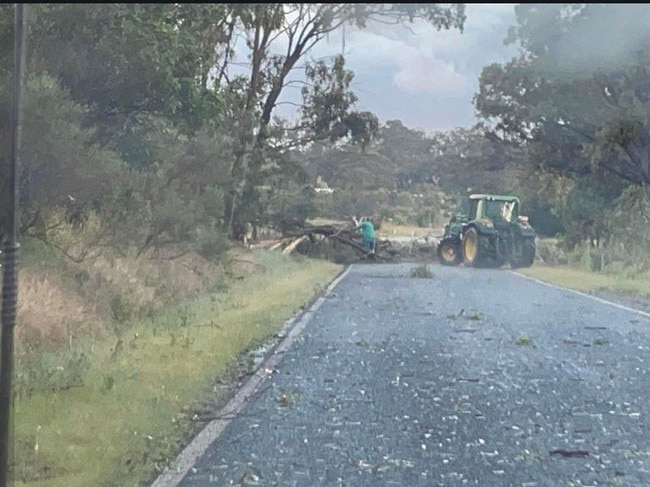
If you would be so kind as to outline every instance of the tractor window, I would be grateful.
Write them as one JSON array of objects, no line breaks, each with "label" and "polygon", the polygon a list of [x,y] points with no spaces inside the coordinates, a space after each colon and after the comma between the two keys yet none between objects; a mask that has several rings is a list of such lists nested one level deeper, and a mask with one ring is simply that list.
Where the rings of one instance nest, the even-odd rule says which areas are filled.
[{"label": "tractor window", "polygon": [[485,216],[493,220],[499,218],[501,213],[501,202],[493,201],[486,201]]},{"label": "tractor window", "polygon": [[502,215],[504,219],[508,222],[514,221],[517,217],[517,213],[516,202],[512,201],[513,202],[504,202],[502,209]]},{"label": "tractor window", "polygon": [[457,206],[457,213],[467,216],[469,214],[470,210],[471,201],[469,198],[465,197],[461,199],[460,199]]},{"label": "tractor window", "polygon": [[503,201],[486,201],[486,206],[485,215],[492,220],[500,220],[508,222],[512,222],[516,217],[516,201],[509,202]]},{"label": "tractor window", "polygon": [[470,221],[477,218],[478,208],[480,201],[481,200],[476,199],[472,200],[471,201],[471,205],[470,203],[468,218]]}]

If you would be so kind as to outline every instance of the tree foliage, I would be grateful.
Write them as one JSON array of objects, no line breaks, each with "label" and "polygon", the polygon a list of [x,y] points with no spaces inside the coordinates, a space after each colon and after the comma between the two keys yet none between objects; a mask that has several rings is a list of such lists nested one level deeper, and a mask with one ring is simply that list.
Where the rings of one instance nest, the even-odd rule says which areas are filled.
[{"label": "tree foliage", "polygon": [[348,89],[353,78],[353,73],[345,69],[343,56],[337,55],[334,59],[330,68],[323,60],[306,66],[306,78],[309,85],[301,89],[304,102],[301,110],[304,127],[309,128],[316,138],[323,138],[335,141],[346,135],[348,128],[345,123],[345,119],[350,109],[359,98]]},{"label": "tree foliage", "polygon": [[[377,21],[399,24],[422,20],[439,29],[462,29],[465,18],[462,4],[36,4],[28,6],[28,73],[25,112],[23,168],[21,175],[22,230],[54,244],[65,226],[75,225],[89,234],[92,226],[92,245],[134,246],[142,251],[172,245],[197,245],[198,239],[216,238],[224,231],[237,238],[246,223],[284,228],[310,213],[313,191],[294,150],[319,140],[341,143],[351,142],[366,151],[378,134],[379,122],[372,113],[355,110],[356,97],[349,88],[353,77],[341,56],[326,62],[309,58],[312,48],[345,24],[360,28]],[[7,164],[13,54],[13,4],[0,5],[0,65],[0,158]],[[299,80],[303,83],[302,118],[294,125],[273,117],[284,90]],[[1,171],[0,184],[6,186],[5,171]]]},{"label": "tree foliage", "polygon": [[[249,66],[244,80],[241,84],[241,122],[237,124],[237,144],[231,167],[232,186],[227,194],[225,219],[231,234],[235,236],[241,232],[244,215],[238,211],[238,206],[255,192],[255,187],[250,180],[259,169],[259,153],[265,149],[272,131],[271,124],[273,112],[285,87],[292,82],[292,74],[300,62],[304,62],[308,80],[315,88],[303,90],[305,106],[310,106],[310,102],[323,103],[331,98],[335,103],[331,108],[326,105],[311,105],[314,109],[303,110],[303,122],[309,122],[309,128],[302,124],[292,130],[311,129],[315,138],[326,136],[331,138],[351,134],[365,146],[372,133],[372,120],[365,119],[370,125],[359,126],[360,117],[344,119],[343,113],[356,99],[345,91],[352,77],[344,72],[342,60],[336,60],[328,70],[323,63],[313,63],[308,58],[311,49],[326,38],[328,34],[347,24],[362,28],[372,21],[381,21],[399,24],[422,18],[438,29],[462,28],[465,19],[464,6],[460,4],[430,4],[412,5],[390,4],[255,4],[241,6],[234,18],[234,30],[245,38],[248,51]],[[222,58],[217,83],[228,78],[231,55]],[[284,39],[283,54],[275,54],[271,49],[278,38]]]},{"label": "tree foliage", "polygon": [[[613,245],[619,234],[615,217],[625,195],[640,194],[631,190],[635,187],[645,188],[650,181],[650,77],[650,37],[642,20],[650,11],[646,5],[592,4],[521,4],[515,8],[517,25],[511,28],[506,42],[519,44],[520,54],[509,62],[485,67],[481,74],[479,91],[474,98],[475,106],[496,137],[524,148],[527,162],[539,172],[541,196],[551,202],[566,234],[566,241],[570,248],[587,240],[593,246]],[[548,184],[553,180],[562,184]]]},{"label": "tree foliage", "polygon": [[[647,122],[649,110],[648,77],[650,38],[643,30],[620,36],[617,24],[606,19],[625,17],[632,20],[635,15],[650,12],[645,6],[629,10],[624,5],[606,4],[525,4],[516,7],[518,27],[511,29],[509,42],[518,42],[522,49],[520,56],[505,64],[488,66],[483,70],[475,103],[480,114],[487,119],[496,121],[495,128],[506,137],[524,142],[531,147],[540,168],[575,177],[603,172],[634,185],[647,184],[650,180],[649,126]],[[592,47],[582,52],[576,50],[576,44],[587,46],[591,41],[604,49],[597,51]]]}]

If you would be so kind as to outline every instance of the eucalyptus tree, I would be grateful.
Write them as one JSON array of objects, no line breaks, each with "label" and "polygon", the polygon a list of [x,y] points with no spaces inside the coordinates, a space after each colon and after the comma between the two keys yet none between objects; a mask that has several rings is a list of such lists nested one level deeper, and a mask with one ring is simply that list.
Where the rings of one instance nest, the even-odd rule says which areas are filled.
[{"label": "eucalyptus tree", "polygon": [[[607,241],[608,227],[615,231],[617,226],[606,224],[607,217],[623,196],[633,194],[648,200],[648,194],[634,189],[647,187],[650,179],[650,38],[645,23],[650,7],[644,4],[521,4],[515,8],[517,25],[511,28],[506,42],[519,44],[519,55],[507,63],[487,66],[480,76],[480,89],[475,98],[475,105],[480,115],[490,123],[501,138],[518,144],[526,149],[529,161],[542,173],[554,199],[572,241],[577,242],[592,236],[594,230]],[[630,231],[643,225],[631,225]]]},{"label": "eucalyptus tree", "polygon": [[[343,70],[341,61],[335,61],[331,68],[334,78],[327,74],[321,65],[315,65],[308,57],[311,50],[331,33],[348,24],[360,29],[375,21],[400,24],[421,20],[427,21],[436,29],[462,29],[465,19],[464,6],[460,4],[252,4],[233,7],[232,18],[236,22],[234,31],[244,36],[249,62],[245,82],[241,83],[242,100],[236,125],[237,141],[231,168],[232,185],[227,195],[225,221],[232,235],[237,236],[244,221],[252,216],[239,213],[238,206],[255,192],[249,181],[251,175],[258,171],[264,160],[263,153],[271,132],[272,116],[284,90],[291,81],[290,76],[294,70],[304,65],[315,86],[330,86],[329,95],[337,95],[327,100],[331,107],[313,106],[303,111],[302,129],[306,121],[317,137],[322,137],[324,128],[330,137],[341,129],[346,110],[353,104],[353,97],[345,92],[352,77]],[[308,89],[303,91],[308,107],[310,102],[325,103],[324,90]],[[227,78],[232,56],[225,55],[218,69],[217,85]],[[283,52],[279,54],[271,48],[278,42],[283,42]],[[233,54],[235,48],[225,49],[227,54]],[[366,128],[356,132],[362,134]],[[348,119],[349,129],[352,120]]]},{"label": "eucalyptus tree", "polygon": [[140,139],[144,126],[150,129],[147,118],[152,115],[165,119],[185,134],[191,134],[219,115],[219,95],[208,88],[207,80],[217,57],[214,47],[228,39],[228,8],[220,4],[39,4],[33,11],[30,57],[32,72],[45,71],[58,80],[76,102],[89,108],[86,124],[97,126],[97,140],[120,151],[128,162],[138,167],[153,163],[152,156]]},{"label": "eucalyptus tree", "polygon": [[[21,186],[22,229],[53,244],[51,234],[72,221],[83,222],[91,212],[100,214],[101,226],[90,241],[104,245],[109,241],[123,245],[137,245],[142,249],[167,242],[194,241],[193,229],[211,222],[207,211],[224,211],[214,202],[222,185],[220,164],[229,142],[217,133],[221,108],[220,94],[208,86],[207,81],[218,56],[215,45],[226,42],[229,31],[228,6],[216,4],[36,4],[29,7],[28,78],[26,85],[23,167]],[[4,81],[11,73],[9,43],[3,43],[0,52],[0,110],[11,103]],[[0,38],[10,38],[13,5],[3,5],[0,20]],[[71,256],[78,259],[87,254],[86,249]]]},{"label": "eucalyptus tree", "polygon": [[595,4],[521,4],[516,7],[517,26],[511,28],[507,42],[520,44],[520,55],[505,64],[493,64],[484,68],[480,80],[480,89],[475,98],[475,105],[480,115],[495,122],[495,128],[503,136],[527,144],[537,152],[535,161],[541,168],[572,177],[586,176],[602,172],[635,186],[650,183],[650,83],[650,38],[640,20],[650,14],[650,7],[643,5]]},{"label": "eucalyptus tree", "polygon": [[[217,187],[224,197],[221,225],[236,237],[244,224],[265,211],[259,191],[272,178],[289,177],[296,173],[283,152],[286,143],[301,144],[320,139],[352,138],[365,148],[376,134],[378,122],[371,114],[354,112],[355,96],[349,89],[352,75],[341,57],[328,64],[308,58],[313,48],[346,24],[360,29],[375,21],[400,24],[422,20],[439,29],[462,29],[465,17],[463,4],[35,4],[31,10],[28,69],[32,76],[44,76],[51,84],[50,95],[63,97],[74,110],[70,117],[84,134],[81,146],[111,152],[110,161],[117,153],[134,177],[122,178],[124,195],[136,195],[135,201],[153,207],[169,207],[146,197],[154,187],[177,192],[196,185],[197,175],[211,174],[210,178],[198,178],[203,184],[194,194],[200,195]],[[295,70],[304,70],[303,108],[298,124],[279,123],[274,115],[282,94],[290,85]],[[216,172],[204,168],[211,158],[186,166],[182,163],[193,155],[169,151],[169,147],[191,147],[195,136],[222,147],[214,152],[227,161],[214,161]],[[5,73],[6,43],[2,43],[0,76]],[[10,26],[0,21],[0,37],[11,36]],[[242,68],[238,55],[243,52],[247,60]],[[0,105],[7,100],[0,89]],[[144,177],[141,187],[133,186]]]}]

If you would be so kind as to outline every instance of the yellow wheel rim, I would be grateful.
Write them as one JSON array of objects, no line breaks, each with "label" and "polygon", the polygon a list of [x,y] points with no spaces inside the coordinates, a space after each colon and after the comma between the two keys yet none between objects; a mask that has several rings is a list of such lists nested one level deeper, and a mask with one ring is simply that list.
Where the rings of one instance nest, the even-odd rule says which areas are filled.
[{"label": "yellow wheel rim", "polygon": [[453,262],[456,256],[456,251],[454,247],[449,245],[444,246],[444,247],[442,251],[442,255],[443,259],[447,262]]},{"label": "yellow wheel rim", "polygon": [[475,232],[468,232],[465,237],[464,246],[465,252],[465,256],[468,261],[472,262],[475,260],[477,252],[477,238]]}]

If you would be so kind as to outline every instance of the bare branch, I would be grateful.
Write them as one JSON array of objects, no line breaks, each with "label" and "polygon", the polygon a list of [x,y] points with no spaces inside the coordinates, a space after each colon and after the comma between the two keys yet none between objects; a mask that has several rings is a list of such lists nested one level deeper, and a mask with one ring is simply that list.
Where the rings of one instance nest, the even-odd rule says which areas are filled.
[{"label": "bare branch", "polygon": [[311,83],[301,80],[289,80],[291,81],[287,81],[283,84],[283,88],[286,88],[293,87],[294,84],[299,84],[305,86],[314,87],[313,83]]},{"label": "bare branch", "polygon": [[284,105],[288,105],[293,106],[300,108],[304,105],[293,102],[287,101],[282,101],[284,102],[280,102],[276,103],[276,106]]}]

